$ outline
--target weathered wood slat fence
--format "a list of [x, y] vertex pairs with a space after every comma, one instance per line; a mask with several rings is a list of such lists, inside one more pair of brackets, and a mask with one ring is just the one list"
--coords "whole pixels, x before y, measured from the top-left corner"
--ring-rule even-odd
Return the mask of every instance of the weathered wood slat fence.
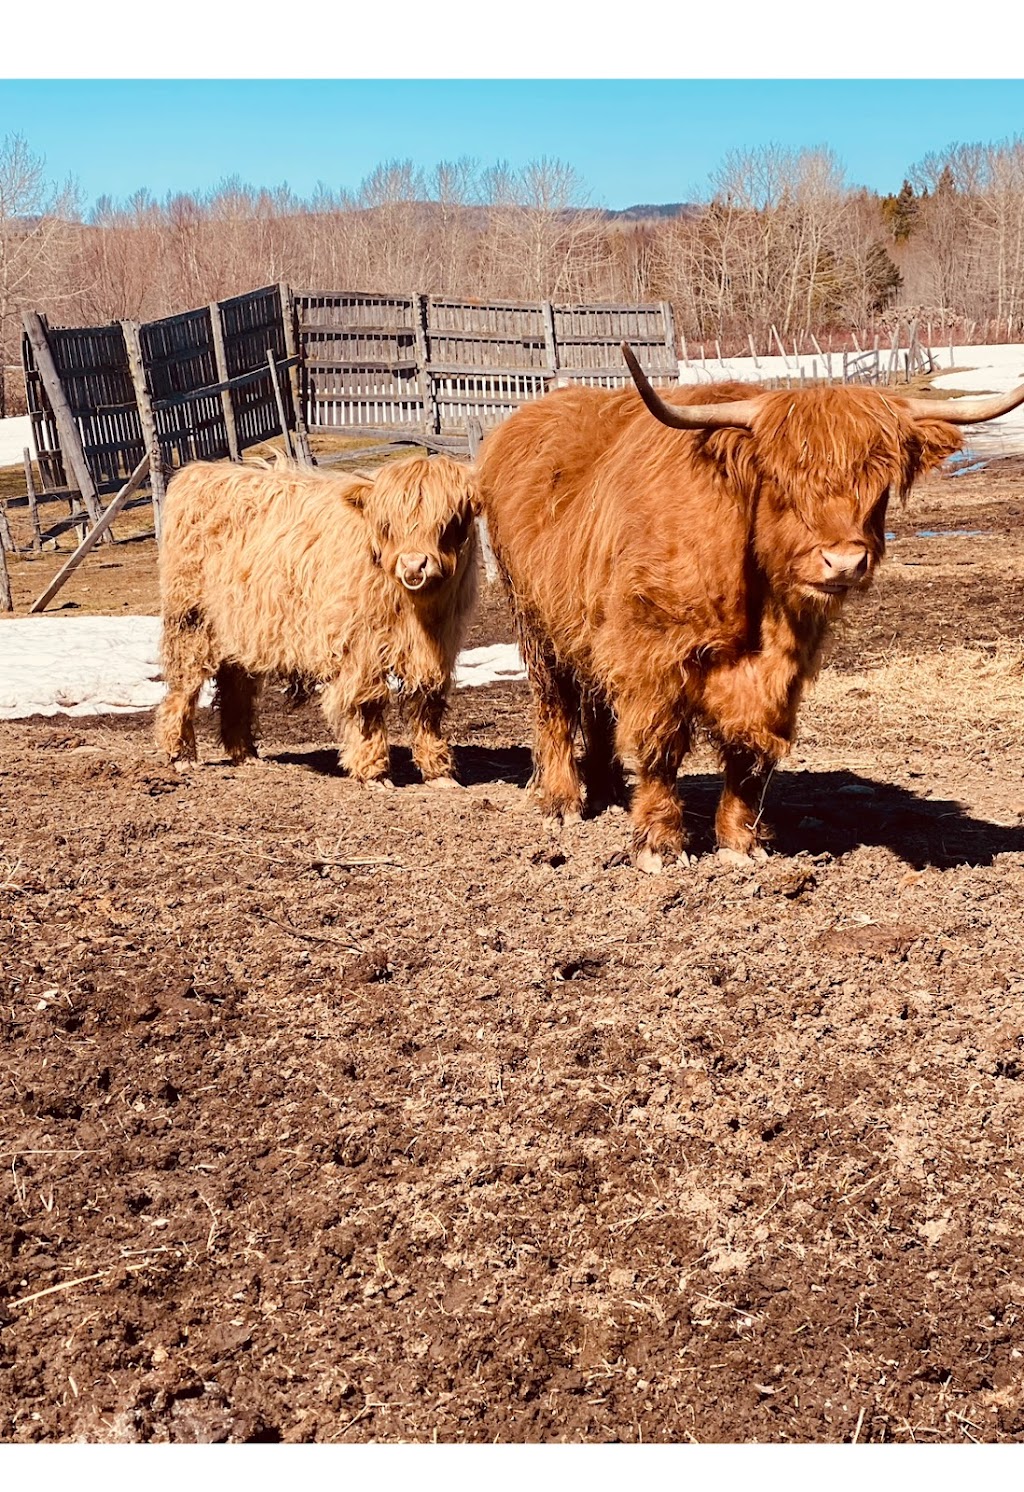
[[145, 454], [151, 454], [158, 506], [164, 470], [198, 459], [239, 458], [246, 449], [282, 433], [294, 435], [299, 454], [309, 459], [307, 430], [401, 438], [421, 434], [464, 445], [469, 420], [493, 426], [525, 400], [538, 397], [560, 382], [622, 383], [626, 375], [617, 344], [628, 336], [656, 381], [677, 379], [674, 331], [669, 305], [556, 307], [548, 303], [486, 303], [417, 294], [291, 292], [286, 285], [276, 285], [144, 325], [125, 321], [98, 328], [53, 328], [34, 312], [26, 316], [22, 359], [44, 494], [81, 495], [95, 523], [99, 496], [118, 491]]

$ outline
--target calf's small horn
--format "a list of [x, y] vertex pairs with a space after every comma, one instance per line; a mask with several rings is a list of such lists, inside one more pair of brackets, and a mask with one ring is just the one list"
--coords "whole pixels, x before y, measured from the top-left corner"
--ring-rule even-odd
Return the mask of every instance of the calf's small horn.
[[696, 430], [732, 427], [750, 428], [758, 408], [758, 400], [738, 400], [706, 405], [689, 404], [680, 406], [662, 399], [651, 385], [628, 343], [622, 341], [621, 349], [635, 384], [649, 411], [660, 421], [669, 427], [684, 430]]
[[1024, 403], [1024, 384], [1008, 393], [970, 399], [946, 399], [926, 400], [918, 398], [905, 398], [903, 402], [914, 418], [940, 419], [945, 422], [957, 425], [978, 423], [990, 420], [1006, 413]]

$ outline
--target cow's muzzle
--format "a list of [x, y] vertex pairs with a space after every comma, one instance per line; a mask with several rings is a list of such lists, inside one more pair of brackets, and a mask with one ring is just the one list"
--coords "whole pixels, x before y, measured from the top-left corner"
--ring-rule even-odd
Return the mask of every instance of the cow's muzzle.
[[865, 545], [852, 543], [822, 549], [820, 553], [821, 573], [815, 584], [817, 588], [831, 594], [841, 594], [863, 582], [868, 576], [870, 569], [870, 557]]

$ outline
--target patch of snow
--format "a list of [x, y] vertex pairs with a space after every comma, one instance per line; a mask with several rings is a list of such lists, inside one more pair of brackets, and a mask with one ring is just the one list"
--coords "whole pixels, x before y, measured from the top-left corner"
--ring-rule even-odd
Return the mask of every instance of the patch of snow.
[[27, 446], [34, 460], [36, 454], [30, 418], [28, 415], [0, 420], [0, 466], [22, 464], [23, 452]]
[[[159, 662], [160, 621], [155, 617], [65, 617], [31, 616], [0, 620], [0, 720], [60, 714], [78, 716], [146, 710], [156, 706], [165, 693]], [[457, 662], [455, 683], [463, 688], [525, 677], [524, 667], [513, 644], [464, 651]], [[213, 690], [207, 687], [200, 703], [210, 704]]]

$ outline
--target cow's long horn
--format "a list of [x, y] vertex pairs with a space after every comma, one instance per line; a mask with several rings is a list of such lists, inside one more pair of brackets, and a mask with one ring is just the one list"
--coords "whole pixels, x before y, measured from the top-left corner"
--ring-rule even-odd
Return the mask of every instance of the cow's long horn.
[[978, 423], [990, 420], [1006, 413], [1024, 403], [1024, 384], [1008, 393], [972, 399], [928, 400], [917, 398], [906, 398], [903, 402], [915, 418], [937, 419], [957, 425]]
[[675, 429], [694, 430], [727, 427], [751, 427], [758, 407], [758, 400], [739, 400], [706, 405], [689, 404], [680, 406], [662, 399], [654, 389], [641, 368], [629, 344], [622, 341], [621, 349], [639, 393], [650, 412], [661, 422]]

